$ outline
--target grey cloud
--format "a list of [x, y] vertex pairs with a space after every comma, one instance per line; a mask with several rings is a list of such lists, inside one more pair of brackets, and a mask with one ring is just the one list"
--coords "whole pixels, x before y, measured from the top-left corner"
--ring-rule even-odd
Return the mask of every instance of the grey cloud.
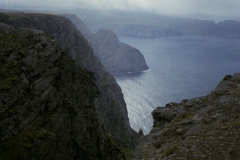
[[99, 9], [104, 10], [110, 9], [133, 10], [142, 10], [151, 11], [157, 13], [185, 16], [188, 15], [194, 15], [199, 14], [204, 15], [227, 16], [238, 16], [240, 9], [240, 0], [56, 0], [52, 1], [46, 0], [0, 0], [0, 6], [4, 6], [6, 8], [10, 8], [14, 6], [27, 7], [33, 7], [33, 9], [44, 8], [64, 9], [91, 8]]

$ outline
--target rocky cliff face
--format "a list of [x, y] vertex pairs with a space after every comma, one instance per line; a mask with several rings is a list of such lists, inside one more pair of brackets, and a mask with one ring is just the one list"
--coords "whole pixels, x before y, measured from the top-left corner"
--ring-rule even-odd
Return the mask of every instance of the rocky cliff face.
[[239, 133], [240, 124], [240, 73], [238, 73], [233, 76], [226, 76], [219, 84], [213, 92], [206, 96], [201, 97], [189, 100], [184, 100], [180, 103], [170, 103], [163, 107], [159, 107], [155, 110], [152, 113], [154, 120], [154, 125], [149, 135], [141, 138], [138, 143], [135, 154], [136, 154], [136, 159], [171, 159], [169, 160], [178, 159], [240, 159], [239, 147], [240, 145], [240, 131]]
[[63, 16], [69, 19], [70, 21], [71, 19], [71, 21], [81, 33], [84, 37], [89, 43], [92, 46], [95, 40], [94, 39], [94, 35], [90, 32], [88, 28], [76, 15], [72, 14], [64, 14], [61, 16]]
[[102, 29], [101, 29], [95, 34], [91, 34], [91, 33], [83, 22], [75, 15], [66, 15], [68, 14], [64, 15], [64, 16], [70, 19], [82, 33], [91, 45], [95, 53], [107, 70], [111, 73], [119, 73], [138, 72], [143, 71], [149, 69], [145, 61], [144, 57], [139, 50], [124, 43], [121, 43], [118, 38], [112, 30]]
[[0, 23], [0, 139], [0, 159], [77, 159], [81, 160], [92, 159], [125, 159], [121, 151], [117, 148], [116, 144], [110, 134], [102, 127], [102, 123], [98, 120], [96, 107], [94, 101], [99, 95], [99, 91], [94, 74], [81, 67], [77, 67], [75, 63], [70, 57], [68, 53], [62, 49], [52, 37], [48, 36], [42, 31], [31, 29], [17, 29]]
[[140, 51], [124, 43], [121, 43], [118, 38], [113, 31], [105, 29], [101, 29], [94, 35], [95, 39], [95, 43], [93, 46], [95, 53], [99, 58], [106, 68], [106, 69], [112, 73], [119, 73], [138, 72], [143, 71], [149, 69], [145, 62], [144, 56], [140, 53]]
[[73, 23], [70, 22], [70, 20], [64, 17], [44, 14], [38, 14], [11, 13], [7, 14], [0, 14], [0, 21], [11, 25], [17, 27], [29, 28], [33, 28], [44, 31], [48, 34], [53, 36], [61, 47], [67, 51], [75, 61], [77, 65], [85, 68], [93, 72], [97, 80], [96, 83], [99, 88], [100, 92], [99, 96], [94, 100], [97, 111], [99, 118], [103, 121], [105, 129], [108, 131], [121, 143], [127, 145], [132, 144], [132, 138], [136, 133], [130, 128], [127, 112], [126, 106], [121, 89], [116, 82], [113, 77], [107, 72], [98, 59], [94, 54], [92, 49], [83, 36], [75, 27]]

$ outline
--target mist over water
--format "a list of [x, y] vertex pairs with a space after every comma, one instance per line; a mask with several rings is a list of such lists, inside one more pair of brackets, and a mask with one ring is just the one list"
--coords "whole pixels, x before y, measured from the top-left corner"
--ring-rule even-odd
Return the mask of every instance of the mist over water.
[[225, 75], [240, 72], [240, 38], [201, 36], [166, 37], [151, 39], [153, 38], [141, 38], [120, 36], [120, 41], [124, 42], [139, 49], [143, 54], [150, 69], [145, 72], [129, 74], [114, 75], [119, 85], [121, 86], [127, 106], [131, 127], [137, 131], [142, 128], [145, 134], [151, 130], [153, 121], [151, 113], [157, 106], [165, 106], [166, 103], [173, 102], [179, 102], [184, 99], [189, 99], [200, 96], [206, 95], [215, 89], [220, 80], [222, 80]]
[[41, 10], [47, 10], [82, 9], [91, 9], [98, 10], [106, 14], [109, 10], [132, 11], [139, 11], [150, 12], [158, 14], [170, 15], [204, 19], [211, 19], [215, 20], [222, 19], [234, 19], [239, 20], [240, 0], [232, 0], [228, 1], [224, 0], [215, 0], [211, 1], [207, 0], [154, 0], [99, 0], [101, 1], [95, 0], [56, 0], [52, 1], [46, 0], [41, 0], [41, 4], [36, 0], [0, 0], [0, 9], [18, 9]]

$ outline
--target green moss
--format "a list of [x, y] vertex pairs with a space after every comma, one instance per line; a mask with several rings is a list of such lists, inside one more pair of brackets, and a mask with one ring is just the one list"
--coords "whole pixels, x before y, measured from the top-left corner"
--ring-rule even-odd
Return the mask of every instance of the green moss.
[[27, 52], [26, 48], [22, 48], [19, 50], [19, 54], [24, 58], [27, 56]]
[[0, 157], [5, 160], [5, 159], [8, 160], [23, 159], [26, 157], [26, 153], [32, 146], [32, 142], [37, 139], [40, 140], [45, 138], [48, 134], [48, 132], [44, 130], [28, 130], [21, 133], [20, 133], [13, 137], [9, 140], [3, 141], [5, 142], [0, 143]]
[[3, 22], [8, 20], [8, 16], [4, 15], [5, 14], [0, 13], [0, 22]]
[[111, 145], [114, 146], [116, 145], [116, 142], [113, 136], [108, 132], [104, 130], [104, 133], [106, 137], [110, 139]]
[[14, 82], [18, 81], [18, 77], [14, 76], [12, 77], [10, 77], [0, 81], [1, 82], [0, 85], [0, 89], [1, 91], [5, 90], [6, 91], [10, 90], [13, 85]]
[[8, 62], [4, 64], [5, 65], [0, 68], [0, 89], [1, 91], [5, 90], [6, 91], [10, 90], [14, 83], [18, 81], [19, 80], [19, 76], [21, 72], [20, 72], [18, 68], [19, 68], [19, 64], [21, 63], [15, 60], [14, 61]]
[[120, 148], [121, 150], [124, 154], [126, 159], [132, 159], [134, 156], [133, 151], [134, 150], [128, 147], [122, 147]]
[[187, 119], [193, 118], [194, 114], [189, 112], [188, 112], [186, 113], [182, 116], [183, 121], [184, 120], [188, 120]]
[[[167, 141], [165, 138], [161, 138], [161, 139], [157, 141], [154, 143], [153, 142], [153, 147], [154, 145], [155, 149], [159, 149], [163, 143], [164, 144], [168, 142]], [[162, 150], [161, 149], [161, 151], [162, 151]]]
[[59, 89], [65, 85], [65, 82], [62, 80], [58, 80], [55, 84], [54, 86], [59, 90]]
[[7, 34], [4, 34], [0, 36], [0, 39], [4, 38], [4, 41], [1, 41], [0, 45], [3, 50], [1, 53], [1, 61], [4, 61], [0, 67], [0, 88], [1, 92], [3, 90], [7, 91], [10, 90], [15, 82], [18, 81], [20, 73], [19, 69], [18, 69], [21, 63], [19, 61], [15, 60], [5, 62], [4, 60], [8, 59], [7, 58], [13, 51], [18, 49], [18, 46], [20, 46], [16, 41], [16, 40], [18, 37], [16, 33], [11, 33]]
[[238, 118], [237, 120], [232, 122], [222, 123], [219, 122], [218, 125], [217, 125], [212, 129], [215, 130], [227, 130], [231, 127], [239, 127], [240, 125], [240, 121]]
[[165, 130], [167, 131], [162, 132], [161, 136], [165, 136], [169, 135], [169, 130]]
[[[20, 73], [18, 69], [17, 70], [17, 66], [14, 66], [14, 64], [10, 67], [8, 67], [8, 65], [6, 65], [0, 69], [0, 86], [3, 86], [1, 87], [0, 88], [1, 88], [5, 86], [6, 87], [11, 87], [11, 84], [17, 81], [18, 80], [18, 76]], [[12, 64], [8, 64], [10, 65]]]
[[218, 97], [223, 95], [224, 93], [221, 91], [213, 91], [212, 94]]
[[0, 36], [0, 39], [4, 39], [4, 41], [1, 41], [0, 45], [3, 47], [3, 53], [4, 51], [6, 55], [7, 54], [11, 53], [16, 50], [19, 50], [19, 46], [20, 46], [18, 42], [16, 41], [18, 40], [17, 33], [11, 33], [7, 34], [4, 34]]
[[176, 145], [175, 145], [171, 147], [166, 150], [165, 155], [167, 156], [172, 155], [175, 151], [179, 149], [180, 148]]

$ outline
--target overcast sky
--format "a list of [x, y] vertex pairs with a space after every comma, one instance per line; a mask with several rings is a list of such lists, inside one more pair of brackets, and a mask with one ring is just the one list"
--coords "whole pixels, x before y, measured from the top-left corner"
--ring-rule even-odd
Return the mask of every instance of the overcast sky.
[[209, 15], [231, 17], [239, 17], [240, 13], [240, 0], [0, 0], [0, 7], [8, 8], [12, 8], [17, 6], [26, 7], [33, 7], [33, 9], [45, 9], [54, 8], [55, 10], [60, 9], [95, 8], [103, 10], [111, 9], [132, 10], [143, 10], [152, 11], [156, 13], [161, 13], [175, 15], [183, 16], [188, 15]]

